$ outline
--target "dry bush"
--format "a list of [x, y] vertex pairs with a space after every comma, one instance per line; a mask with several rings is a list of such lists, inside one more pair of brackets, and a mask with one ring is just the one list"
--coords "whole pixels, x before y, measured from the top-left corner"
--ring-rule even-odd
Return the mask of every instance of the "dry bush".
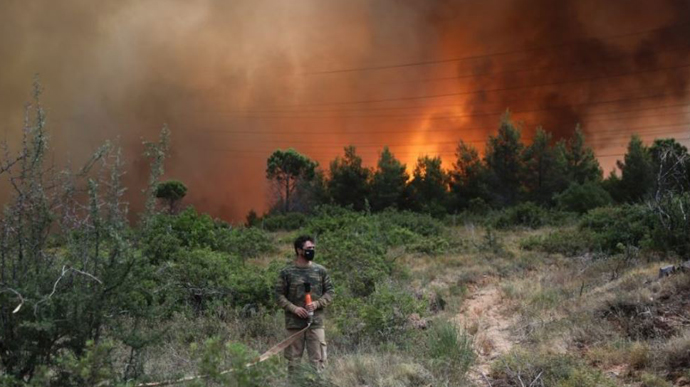
[[662, 345], [657, 355], [658, 368], [666, 372], [672, 377], [680, 377], [684, 376], [690, 380], [690, 328], [681, 334], [672, 338]]

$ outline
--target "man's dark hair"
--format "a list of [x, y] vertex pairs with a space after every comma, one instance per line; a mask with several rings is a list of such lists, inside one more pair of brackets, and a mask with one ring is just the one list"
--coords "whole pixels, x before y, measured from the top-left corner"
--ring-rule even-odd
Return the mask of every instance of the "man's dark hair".
[[294, 244], [295, 251], [296, 255], [298, 249], [303, 249], [304, 244], [308, 241], [314, 243], [314, 241], [312, 237], [307, 235], [302, 235], [295, 239]]

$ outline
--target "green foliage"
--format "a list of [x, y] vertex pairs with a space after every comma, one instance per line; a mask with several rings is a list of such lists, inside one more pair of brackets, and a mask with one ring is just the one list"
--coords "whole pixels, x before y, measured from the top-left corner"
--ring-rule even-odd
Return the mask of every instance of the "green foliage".
[[433, 366], [437, 373], [446, 374], [448, 379], [460, 381], [469, 370], [476, 358], [473, 348], [472, 338], [465, 332], [459, 333], [456, 325], [451, 322], [445, 321], [436, 321], [432, 326], [427, 335], [427, 347], [428, 355], [432, 362]]
[[248, 213], [246, 217], [245, 224], [246, 227], [252, 227], [256, 226], [259, 222], [259, 217], [255, 210], [251, 209]]
[[256, 228], [246, 228], [242, 227], [236, 228], [230, 228], [221, 223], [220, 227], [217, 225], [218, 232], [215, 246], [211, 246], [218, 250], [226, 252], [240, 257], [243, 259], [250, 258], [254, 258], [267, 253], [273, 252], [275, 248], [269, 235], [263, 230]]
[[661, 251], [674, 252], [681, 257], [687, 257], [690, 252], [690, 218], [687, 211], [690, 207], [690, 191], [679, 195], [669, 195], [665, 197], [658, 202], [653, 202], [651, 206], [653, 215], [653, 229], [650, 234], [651, 239], [650, 246], [651, 247]]
[[625, 246], [640, 246], [642, 241], [650, 234], [653, 226], [653, 220], [648, 209], [642, 205], [624, 205], [617, 207], [601, 207], [592, 210], [583, 217], [580, 223], [581, 230], [588, 230], [595, 233], [596, 246], [605, 251], [617, 251], [619, 243]]
[[542, 251], [548, 253], [558, 253], [567, 256], [578, 256], [594, 250], [597, 243], [596, 234], [590, 230], [568, 229], [560, 229], [544, 235], [540, 235], [530, 236], [520, 241], [520, 248], [531, 251]]
[[372, 222], [353, 223], [337, 232], [323, 233], [318, 240], [320, 258], [324, 265], [331, 270], [335, 285], [347, 290], [347, 294], [357, 297], [367, 296], [375, 291], [377, 283], [388, 277], [392, 270], [393, 262], [386, 259], [386, 246], [377, 236], [375, 230], [376, 225]]
[[510, 113], [505, 113], [502, 119], [496, 136], [489, 136], [487, 143], [484, 157], [488, 172], [488, 181], [490, 190], [494, 196], [494, 201], [501, 206], [510, 205], [517, 203], [519, 197], [522, 177], [524, 170], [524, 165], [522, 161], [522, 154], [524, 147], [521, 141], [519, 129], [510, 118]]
[[500, 229], [504, 229], [514, 227], [519, 227], [538, 228], [546, 225], [549, 221], [549, 214], [547, 210], [531, 202], [525, 202], [498, 212], [490, 222], [493, 227]]
[[522, 155], [525, 168], [523, 184], [528, 199], [542, 205], [547, 205], [551, 203], [553, 196], [559, 189], [560, 172], [558, 166], [558, 156], [555, 148], [551, 146], [552, 135], [546, 132], [541, 128], [537, 128], [532, 144], [526, 147]]
[[[152, 279], [150, 267], [135, 249], [138, 237], [127, 229], [126, 208], [120, 200], [124, 190], [121, 185], [122, 164], [119, 151], [108, 144], [99, 149], [77, 175], [68, 170], [54, 176], [43, 164], [47, 147], [47, 137], [44, 130], [45, 117], [38, 103], [36, 120], [27, 128], [17, 172], [13, 177], [14, 196], [5, 207], [0, 224], [0, 255], [4, 258], [0, 270], [0, 359], [3, 372], [16, 380], [28, 380], [40, 373], [44, 383], [57, 386], [79, 384], [79, 380], [98, 380], [106, 377], [108, 352], [106, 343], [99, 341], [104, 331], [125, 348], [130, 348], [131, 333], [117, 328], [118, 321], [123, 318], [144, 322], [157, 318], [166, 307], [162, 294]], [[166, 133], [164, 129], [160, 144], [148, 148], [155, 153], [154, 168], [164, 157]], [[86, 187], [86, 197], [77, 197], [77, 185]], [[48, 244], [50, 234], [58, 235], [53, 245]], [[155, 182], [160, 170], [155, 170], [150, 181]], [[145, 212], [142, 227], [146, 227], [149, 218]], [[143, 341], [154, 342], [154, 337], [145, 337]]]
[[389, 341], [398, 342], [404, 338], [409, 328], [408, 323], [409, 316], [414, 313], [423, 314], [425, 309], [424, 303], [412, 296], [409, 290], [397, 284], [388, 281], [384, 281], [379, 283], [374, 292], [362, 298], [354, 297], [341, 297], [338, 303], [333, 306], [331, 314], [341, 334], [350, 342], [355, 343], [373, 340], [380, 343]]
[[103, 342], [96, 344], [92, 340], [87, 341], [84, 353], [78, 357], [73, 353], [66, 353], [56, 359], [58, 374], [51, 383], [51, 386], [94, 386], [102, 383], [106, 383], [115, 378], [116, 374], [114, 367], [112, 353], [114, 346], [112, 342]]
[[572, 137], [566, 143], [560, 142], [557, 147], [558, 154], [558, 163], [564, 177], [563, 189], [573, 183], [583, 184], [588, 181], [600, 181], [602, 178], [602, 170], [591, 147], [586, 147], [584, 133], [578, 125], [575, 130]]
[[155, 193], [156, 197], [165, 201], [168, 203], [168, 210], [171, 215], [173, 213], [177, 203], [183, 198], [184, 198], [187, 192], [187, 188], [182, 182], [175, 180], [170, 180], [168, 181], [159, 183], [156, 188]]
[[241, 344], [229, 342], [225, 344], [217, 337], [213, 337], [206, 340], [201, 348], [193, 345], [192, 349], [197, 359], [198, 368], [197, 375], [204, 376], [192, 382], [192, 386], [208, 386], [210, 381], [224, 386], [239, 387], [261, 387], [273, 384], [275, 377], [278, 373], [276, 358], [247, 367], [258, 355]]
[[279, 193], [279, 204], [282, 204], [282, 211], [289, 212], [292, 208], [292, 204], [293, 197], [300, 181], [308, 181], [313, 179], [315, 175], [315, 170], [318, 164], [295, 150], [291, 148], [284, 151], [278, 149], [270, 155], [267, 161], [266, 177], [273, 182]]
[[334, 203], [345, 207], [350, 206], [359, 212], [365, 208], [365, 202], [368, 197], [370, 192], [369, 181], [371, 175], [371, 171], [363, 166], [361, 157], [356, 154], [356, 148], [353, 146], [349, 146], [344, 149], [345, 153], [343, 157], [338, 156], [330, 165], [330, 178], [327, 184], [329, 193]]
[[555, 200], [558, 206], [561, 210], [575, 212], [582, 214], [594, 208], [606, 206], [612, 204], [612, 199], [608, 192], [602, 187], [601, 183], [593, 181], [588, 181], [582, 184], [573, 183], [564, 191], [555, 195]]
[[297, 212], [288, 212], [290, 213], [276, 214], [272, 214], [265, 216], [259, 220], [256, 221], [256, 225], [268, 231], [280, 231], [278, 230], [291, 231], [296, 230], [306, 226], [309, 218], [307, 215]]
[[173, 263], [171, 270], [174, 279], [172, 283], [186, 295], [184, 299], [198, 311], [203, 309], [210, 303], [219, 301], [232, 306], [243, 307], [247, 305], [262, 306], [274, 308], [272, 291], [277, 269], [277, 263], [265, 269], [261, 269], [244, 263], [241, 259], [228, 254], [207, 249], [196, 249], [180, 251]]
[[505, 247], [502, 238], [498, 234], [491, 226], [487, 227], [483, 236], [482, 237], [481, 242], [477, 244], [477, 248], [481, 251], [487, 251], [492, 253], [498, 255], [505, 253]]
[[622, 202], [637, 202], [649, 195], [654, 185], [654, 176], [652, 160], [649, 150], [638, 136], [635, 135], [631, 137], [623, 162], [619, 161], [616, 163], [621, 171], [621, 178], [618, 187], [614, 187], [617, 201]]
[[343, 207], [332, 205], [325, 205], [319, 207], [311, 218], [305, 230], [310, 235], [318, 236], [324, 233], [341, 230], [360, 220], [365, 219], [364, 215]]
[[412, 201], [411, 207], [417, 211], [439, 217], [445, 215], [448, 202], [448, 188], [449, 178], [447, 174], [442, 168], [442, 161], [440, 157], [433, 157], [425, 156], [418, 159], [410, 186]]
[[151, 219], [150, 224], [144, 236], [143, 252], [153, 263], [158, 264], [170, 260], [174, 254], [183, 249], [189, 249], [208, 248], [234, 254], [243, 258], [255, 257], [261, 254], [272, 251], [273, 247], [269, 236], [263, 231], [257, 228], [232, 228], [224, 222], [214, 220], [207, 214], [201, 214], [191, 207], [176, 215], [158, 214]]
[[379, 211], [392, 207], [403, 208], [408, 195], [407, 188], [407, 182], [409, 178], [405, 165], [398, 161], [388, 147], [384, 147], [377, 164], [377, 168], [372, 176], [371, 187], [371, 202], [372, 210]]
[[144, 142], [145, 150], [144, 154], [150, 161], [151, 170], [150, 170], [147, 190], [145, 192], [146, 196], [145, 209], [140, 218], [142, 224], [146, 226], [151, 217], [156, 213], [155, 203], [159, 180], [164, 175], [164, 162], [168, 154], [170, 143], [170, 131], [166, 125], [163, 125], [158, 142]]
[[398, 226], [425, 237], [436, 236], [442, 235], [444, 231], [444, 226], [440, 221], [426, 214], [420, 214], [408, 211], [386, 211], [377, 216], [383, 226]]
[[458, 145], [456, 151], [456, 160], [453, 165], [453, 169], [449, 172], [452, 197], [452, 207], [456, 210], [468, 208], [473, 200], [481, 200], [489, 195], [486, 186], [486, 169], [482, 161], [476, 148], [467, 144], [461, 140]]
[[449, 241], [442, 237], [438, 236], [427, 237], [414, 239], [412, 243], [408, 242], [406, 245], [406, 251], [410, 252], [427, 254], [428, 255], [434, 255], [441, 254], [448, 251], [450, 247]]

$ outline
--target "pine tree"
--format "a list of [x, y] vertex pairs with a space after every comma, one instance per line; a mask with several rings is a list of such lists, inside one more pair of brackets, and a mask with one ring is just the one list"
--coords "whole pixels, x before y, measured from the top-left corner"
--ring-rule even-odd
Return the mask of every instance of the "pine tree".
[[476, 148], [467, 144], [461, 140], [456, 150], [456, 161], [453, 165], [453, 170], [449, 172], [451, 183], [452, 205], [455, 210], [461, 210], [467, 208], [471, 200], [477, 198], [485, 199], [488, 193], [486, 186], [486, 169], [482, 161]]
[[413, 208], [418, 211], [428, 213], [434, 216], [440, 216], [446, 213], [446, 207], [448, 199], [448, 188], [449, 178], [447, 174], [442, 168], [442, 161], [440, 157], [433, 157], [425, 156], [419, 158], [415, 168], [410, 186], [412, 194]]
[[620, 188], [621, 195], [618, 200], [628, 202], [636, 202], [641, 200], [647, 196], [653, 188], [654, 181], [653, 166], [649, 150], [637, 135], [633, 135], [629, 143], [623, 162], [618, 161], [617, 165], [621, 171]]
[[552, 135], [541, 128], [537, 128], [533, 143], [526, 148], [523, 154], [524, 166], [525, 166], [523, 183], [529, 199], [530, 200], [540, 204], [551, 204], [554, 195], [558, 190], [558, 174], [556, 160], [556, 151], [551, 144]]
[[345, 153], [343, 157], [338, 156], [330, 165], [330, 178], [327, 184], [329, 195], [335, 204], [343, 206], [350, 206], [359, 211], [363, 210], [370, 191], [369, 182], [371, 171], [363, 166], [361, 157], [356, 154], [356, 149], [353, 145], [344, 148]]
[[268, 158], [267, 162], [266, 177], [274, 183], [278, 196], [278, 200], [284, 212], [288, 212], [292, 210], [292, 200], [298, 185], [301, 180], [309, 181], [314, 177], [315, 169], [318, 164], [295, 150], [291, 148], [285, 151], [277, 150]]
[[397, 160], [388, 147], [384, 147], [377, 164], [377, 169], [373, 175], [371, 187], [371, 206], [374, 211], [379, 211], [389, 207], [395, 207], [399, 208], [403, 207], [409, 175], [406, 171], [406, 165]]
[[523, 156], [524, 146], [521, 141], [519, 128], [511, 121], [510, 114], [506, 113], [502, 118], [497, 136], [490, 136], [486, 147], [485, 158], [485, 162], [488, 169], [488, 181], [489, 187], [494, 196], [494, 200], [500, 205], [510, 205], [515, 204], [518, 200], [520, 192], [521, 180], [524, 171]]
[[584, 133], [578, 124], [573, 135], [564, 146], [560, 147], [564, 160], [565, 176], [568, 180], [567, 187], [572, 183], [583, 184], [588, 181], [601, 181], [603, 173], [594, 153], [591, 147], [586, 146]]

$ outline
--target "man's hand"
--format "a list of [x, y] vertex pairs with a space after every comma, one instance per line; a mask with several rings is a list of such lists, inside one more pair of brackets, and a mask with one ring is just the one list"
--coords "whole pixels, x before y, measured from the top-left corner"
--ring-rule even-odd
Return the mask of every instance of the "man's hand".
[[308, 311], [312, 311], [312, 312], [316, 310], [317, 308], [315, 303], [313, 302], [306, 305], [306, 310]]
[[302, 318], [307, 319], [309, 316], [307, 309], [300, 307], [299, 307], [293, 312], [297, 315]]

